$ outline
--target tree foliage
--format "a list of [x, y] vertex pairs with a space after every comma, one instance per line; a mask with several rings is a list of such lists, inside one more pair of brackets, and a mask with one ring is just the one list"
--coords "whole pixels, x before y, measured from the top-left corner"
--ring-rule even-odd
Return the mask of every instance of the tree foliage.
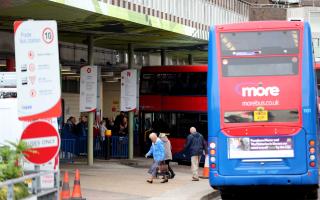
[[[21, 165], [21, 162], [23, 158], [24, 153], [28, 151], [29, 148], [25, 142], [21, 141], [16, 143], [10, 142], [6, 145], [0, 147], [0, 182], [2, 182], [11, 179], [17, 178], [23, 176], [23, 169]], [[20, 184], [15, 184], [14, 189], [15, 199], [20, 199], [25, 197], [28, 196], [28, 189], [25, 183], [18, 183]], [[5, 199], [6, 199], [7, 189], [8, 188], [1, 188], [0, 191], [0, 200]]]

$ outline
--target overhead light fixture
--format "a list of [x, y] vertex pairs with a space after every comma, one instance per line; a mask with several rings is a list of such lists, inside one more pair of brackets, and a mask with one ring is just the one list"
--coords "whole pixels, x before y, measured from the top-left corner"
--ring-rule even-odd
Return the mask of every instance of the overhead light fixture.
[[114, 72], [104, 72], [100, 75], [103, 77], [113, 77], [114, 76]]
[[61, 72], [68, 72], [72, 71], [71, 67], [69, 66], [62, 66], [61, 68]]
[[111, 83], [115, 83], [119, 81], [116, 80], [108, 80], [104, 82]]
[[113, 79], [118, 81], [119, 79], [120, 81], [121, 77], [114, 77]]
[[80, 75], [67, 75], [68, 78], [80, 78]]
[[7, 61], [5, 60], [0, 60], [0, 67], [6, 67], [7, 65]]
[[73, 70], [64, 72], [60, 73], [63, 75], [73, 75], [77, 74], [76, 71], [77, 70]]

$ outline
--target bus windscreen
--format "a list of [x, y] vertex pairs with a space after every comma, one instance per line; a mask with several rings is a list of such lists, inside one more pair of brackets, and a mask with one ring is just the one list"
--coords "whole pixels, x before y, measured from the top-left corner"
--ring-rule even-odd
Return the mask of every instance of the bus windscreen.
[[221, 48], [222, 56], [250, 56], [257, 55], [280, 54], [297, 54], [299, 51], [299, 31], [295, 30], [286, 30], [284, 31], [272, 31], [250, 32], [229, 32], [220, 34], [221, 44]]
[[143, 95], [157, 95], [182, 96], [188, 95], [199, 96], [206, 96], [206, 72], [199, 72], [185, 73], [179, 73], [143, 73], [141, 77], [141, 84], [140, 93]]
[[222, 60], [222, 71], [224, 77], [232, 77], [255, 76], [275, 76], [298, 75], [298, 57], [285, 57], [274, 57], [270, 58], [266, 57], [262, 58], [234, 58], [226, 59], [226, 58]]

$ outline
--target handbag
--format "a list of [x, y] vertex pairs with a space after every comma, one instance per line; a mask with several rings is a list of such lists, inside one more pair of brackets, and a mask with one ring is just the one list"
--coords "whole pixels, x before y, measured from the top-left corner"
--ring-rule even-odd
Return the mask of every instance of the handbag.
[[162, 160], [159, 164], [158, 168], [158, 172], [160, 173], [164, 173], [168, 172], [168, 165], [163, 161]]

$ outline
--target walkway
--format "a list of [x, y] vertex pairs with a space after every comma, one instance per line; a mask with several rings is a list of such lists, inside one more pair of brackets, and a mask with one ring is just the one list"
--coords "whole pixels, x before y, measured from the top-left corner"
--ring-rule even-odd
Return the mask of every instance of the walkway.
[[[150, 199], [154, 200], [169, 199], [200, 199], [213, 191], [209, 185], [207, 179], [202, 179], [198, 182], [192, 182], [191, 179], [189, 166], [183, 166], [173, 165], [173, 167], [176, 172], [176, 177], [167, 184], [161, 184], [159, 180], [156, 180], [153, 184], [149, 184], [146, 182], [148, 165], [149, 166], [153, 160], [137, 159], [132, 162], [123, 160], [99, 161], [95, 161], [94, 167], [88, 167], [85, 162], [77, 162], [74, 164], [61, 164], [61, 171], [69, 170], [70, 186], [72, 188], [75, 168], [80, 169], [81, 177], [81, 185], [83, 196], [89, 200], [101, 200], [106, 199], [110, 200], [131, 199]], [[132, 166], [127, 166], [131, 164]]]

